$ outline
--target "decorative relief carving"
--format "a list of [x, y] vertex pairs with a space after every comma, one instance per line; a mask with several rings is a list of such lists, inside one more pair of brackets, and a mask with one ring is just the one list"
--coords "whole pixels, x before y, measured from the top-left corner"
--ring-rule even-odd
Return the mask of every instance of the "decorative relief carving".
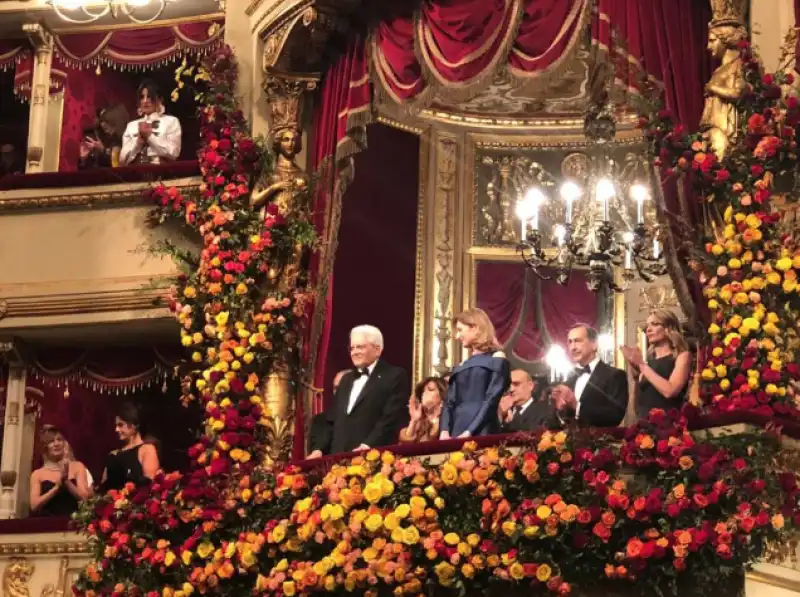
[[73, 554], [89, 554], [88, 542], [84, 541], [70, 541], [68, 542], [17, 543], [12, 543], [0, 544], [0, 556], [10, 556], [33, 555], [37, 556], [44, 555]]
[[[539, 230], [548, 235], [555, 225], [565, 220], [565, 206], [558, 194], [557, 185], [565, 179], [570, 178], [585, 188], [594, 183], [590, 178], [593, 172], [599, 171], [594, 158], [587, 150], [586, 143], [581, 141], [560, 141], [556, 138], [552, 142], [514, 146], [497, 142], [477, 144], [475, 170], [475, 207], [478, 214], [472, 233], [475, 245], [512, 246], [519, 242], [521, 231], [515, 208], [530, 187], [539, 186], [548, 198], [539, 211]], [[645, 176], [642, 156], [635, 144], [617, 142], [612, 154], [615, 160], [613, 177], [621, 179]], [[601, 217], [601, 206], [593, 201], [590, 193], [584, 192], [573, 208], [573, 234], [577, 237], [584, 237], [590, 233], [597, 218]], [[611, 201], [612, 224], [619, 230], [633, 229], [635, 216], [629, 198], [616, 196]], [[647, 210], [652, 212], [652, 206], [648, 205]]]
[[[26, 191], [5, 191], [0, 199], [0, 212], [9, 211], [30, 211], [44, 209], [113, 206], [124, 206], [146, 202], [143, 192], [149, 187], [151, 183], [135, 183], [124, 185], [114, 185], [114, 190], [109, 190], [108, 186], [100, 187], [90, 192], [82, 192], [65, 194], [65, 189], [44, 189], [37, 192], [36, 196], [32, 196]], [[194, 194], [199, 190], [200, 179], [185, 179], [169, 183], [180, 189], [184, 195]]]
[[2, 320], [8, 313], [8, 303], [6, 300], [0, 299], [0, 320]]
[[436, 147], [436, 182], [434, 199], [435, 203], [435, 297], [434, 317], [436, 322], [435, 334], [438, 341], [438, 348], [433, 367], [440, 376], [449, 372], [451, 357], [449, 349], [451, 338], [451, 331], [454, 273], [454, 212], [457, 184], [457, 157], [458, 147], [455, 139], [448, 137], [438, 137]]
[[69, 565], [69, 557], [63, 556], [60, 561], [58, 578], [55, 584], [51, 583], [47, 583], [41, 590], [40, 597], [63, 597], [67, 588], [67, 573]]
[[639, 307], [639, 312], [649, 312], [655, 309], [672, 309], [678, 307], [678, 303], [676, 291], [674, 286], [659, 285], [657, 286], [650, 286], [644, 287], [639, 290], [639, 296], [640, 300]]
[[800, 536], [793, 535], [784, 543], [768, 543], [766, 553], [764, 558], [766, 562], [795, 570], [800, 570], [800, 559], [798, 556], [798, 547], [800, 547]]
[[28, 585], [35, 570], [35, 566], [25, 558], [20, 558], [14, 557], [8, 563], [3, 573], [2, 583], [3, 597], [30, 597], [30, 594]]

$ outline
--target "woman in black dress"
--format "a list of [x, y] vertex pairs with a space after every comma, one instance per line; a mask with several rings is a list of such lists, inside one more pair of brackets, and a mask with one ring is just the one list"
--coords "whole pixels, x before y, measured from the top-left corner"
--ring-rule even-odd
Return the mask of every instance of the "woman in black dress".
[[43, 466], [32, 473], [30, 485], [30, 503], [33, 516], [68, 517], [78, 509], [79, 502], [90, 497], [92, 493], [88, 480], [87, 470], [83, 463], [67, 457], [67, 443], [63, 435], [57, 428], [51, 425], [45, 425], [40, 435], [43, 457]]
[[648, 316], [646, 330], [648, 345], [648, 356], [646, 362], [638, 348], [624, 346], [621, 350], [626, 360], [633, 368], [639, 380], [635, 405], [637, 419], [645, 419], [653, 408], [665, 410], [680, 409], [686, 399], [692, 365], [688, 345], [681, 332], [680, 323], [677, 317], [673, 312], [663, 309], [655, 309]]
[[102, 491], [117, 490], [121, 489], [129, 482], [138, 485], [146, 484], [155, 477], [160, 467], [157, 448], [152, 441], [146, 441], [142, 439], [140, 414], [138, 408], [133, 403], [124, 403], [120, 408], [116, 416], [115, 429], [123, 444], [122, 449], [112, 451], [107, 457], [106, 464], [101, 483]]

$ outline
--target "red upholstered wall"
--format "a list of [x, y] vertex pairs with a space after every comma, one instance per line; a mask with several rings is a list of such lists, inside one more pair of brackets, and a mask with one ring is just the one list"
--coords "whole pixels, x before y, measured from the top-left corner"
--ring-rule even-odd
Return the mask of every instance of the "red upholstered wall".
[[349, 330], [356, 325], [369, 324], [378, 326], [384, 334], [385, 344], [384, 358], [390, 363], [405, 368], [411, 376], [412, 369], [417, 216], [419, 173], [419, 141], [418, 136], [379, 124], [368, 127], [368, 149], [355, 157], [355, 179], [343, 197], [343, 212], [334, 271], [333, 319], [326, 377], [326, 404], [329, 399], [332, 379], [337, 371], [351, 366], [348, 350]]

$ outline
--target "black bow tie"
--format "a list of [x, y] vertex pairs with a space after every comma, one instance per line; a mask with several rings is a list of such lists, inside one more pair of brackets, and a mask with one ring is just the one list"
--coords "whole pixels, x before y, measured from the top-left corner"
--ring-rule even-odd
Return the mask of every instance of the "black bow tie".
[[578, 375], [587, 374], [591, 375], [591, 369], [589, 365], [587, 365], [582, 367], [576, 368], [576, 372]]
[[358, 379], [359, 377], [364, 376], [368, 378], [370, 374], [368, 368], [358, 368], [354, 370], [354, 379]]

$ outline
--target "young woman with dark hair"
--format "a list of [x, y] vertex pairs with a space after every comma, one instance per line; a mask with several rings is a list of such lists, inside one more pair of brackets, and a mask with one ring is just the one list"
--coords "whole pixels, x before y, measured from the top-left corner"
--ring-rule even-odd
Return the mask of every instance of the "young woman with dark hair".
[[158, 452], [157, 448], [152, 441], [144, 441], [143, 436], [141, 416], [138, 407], [133, 403], [127, 402], [122, 404], [117, 412], [115, 424], [115, 429], [124, 446], [120, 449], [112, 451], [107, 457], [106, 465], [100, 487], [105, 491], [122, 488], [128, 483], [143, 484], [154, 478], [160, 467]]

